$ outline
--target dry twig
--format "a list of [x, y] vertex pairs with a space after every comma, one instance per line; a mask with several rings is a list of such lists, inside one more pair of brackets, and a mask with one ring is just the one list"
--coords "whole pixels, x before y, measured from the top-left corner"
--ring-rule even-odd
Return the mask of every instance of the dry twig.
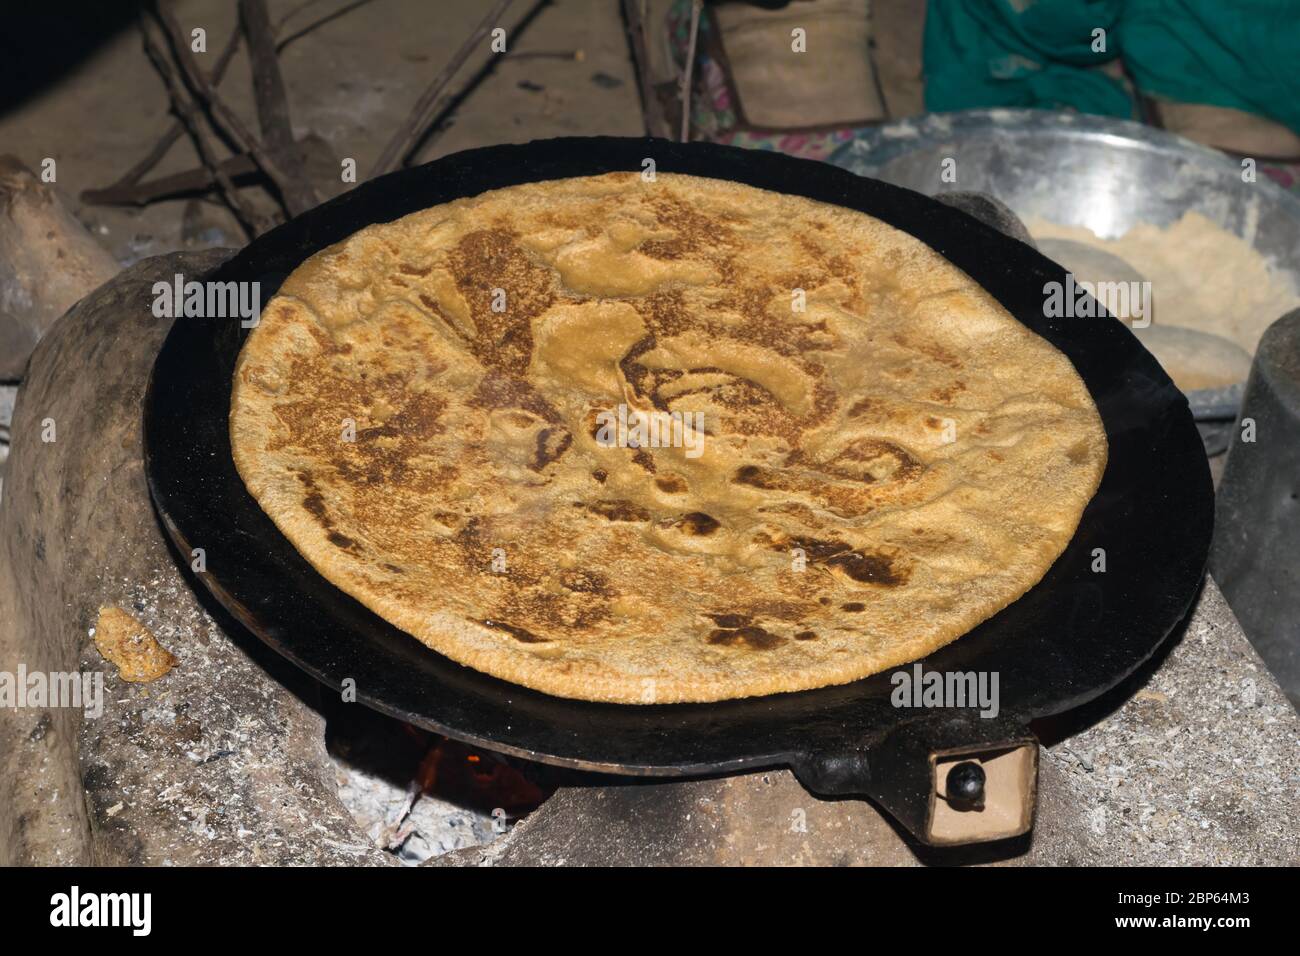
[[288, 197], [293, 193], [293, 183], [282, 167], [208, 83], [195, 61], [180, 25], [164, 3], [156, 2], [150, 10], [168, 38], [172, 52], [190, 89], [206, 108], [215, 128], [222, 128], [238, 145], [241, 151], [248, 153], [276, 188], [290, 212]]
[[[354, 0], [297, 30], [291, 34], [277, 41], [274, 48], [278, 54], [290, 44], [315, 30], [321, 26], [334, 20], [372, 1], [370, 0]], [[310, 0], [285, 14], [277, 23], [277, 32], [283, 28], [285, 23], [301, 10], [312, 5], [316, 0]]]
[[[83, 202], [95, 204], [103, 201], [95, 197], [110, 194], [118, 194], [137, 184], [147, 172], [157, 165], [175, 143], [184, 134], [186, 127], [178, 117], [145, 157], [133, 166], [115, 183], [102, 189], [84, 191], [81, 196]], [[214, 85], [219, 84], [241, 41], [241, 31], [236, 26], [214, 66], [211, 81]]]
[[692, 5], [688, 47], [681, 90], [682, 108], [681, 117], [680, 142], [688, 142], [690, 135], [690, 120], [693, 72], [703, 0], [693, 0]]
[[275, 39], [265, 0], [239, 0], [240, 19], [248, 47], [253, 76], [253, 89], [261, 131], [267, 146], [284, 168], [284, 180], [278, 184], [289, 215], [296, 215], [318, 204], [320, 199], [304, 173], [301, 151], [294, 140], [288, 100], [275, 49]]
[[263, 218], [239, 195], [231, 180], [215, 157], [212, 145], [198, 118], [198, 112], [164, 51], [153, 38], [146, 22], [142, 18], [139, 24], [146, 52], [166, 84], [173, 106], [194, 142], [204, 166], [210, 170], [225, 200], [250, 236], [254, 236], [262, 231]]
[[[116, 205], [146, 205], [153, 201], [171, 196], [210, 189], [217, 183], [212, 171], [205, 167], [174, 174], [145, 183], [139, 182], [147, 172], [157, 165], [186, 130], [185, 124], [177, 117], [149, 153], [112, 184], [104, 188], [82, 191], [81, 200], [89, 204]], [[243, 39], [243, 32], [237, 24], [213, 67], [210, 82], [214, 88], [220, 84]], [[275, 44], [276, 52], [280, 51], [290, 42], [308, 34], [318, 27], [372, 0], [356, 0], [298, 30]], [[249, 156], [240, 154], [222, 161], [221, 166], [232, 178], [246, 176], [257, 171], [257, 166]], [[287, 12], [276, 21], [274, 31], [277, 36], [292, 18], [320, 0], [306, 0]]]
[[426, 130], [429, 123], [437, 114], [444, 89], [481, 41], [498, 22], [513, 0], [499, 0], [439, 73], [418, 100], [408, 120], [388, 143], [369, 174], [371, 179], [400, 166]]
[[652, 78], [645, 29], [645, 0], [623, 0], [623, 10], [633, 48], [633, 58], [637, 74], [644, 124], [648, 135], [667, 138], [672, 136], [669, 122], [663, 111], [658, 108], [656, 88]]

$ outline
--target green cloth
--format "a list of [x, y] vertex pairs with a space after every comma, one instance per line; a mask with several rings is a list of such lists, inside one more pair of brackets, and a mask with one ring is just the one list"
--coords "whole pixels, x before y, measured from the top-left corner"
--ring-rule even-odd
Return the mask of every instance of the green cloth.
[[1266, 116], [1300, 134], [1300, 0], [1126, 0], [1120, 23], [1119, 42], [1127, 66], [1141, 91], [1178, 101], [1228, 107]]
[[[1082, 112], [1128, 118], [1134, 115], [1133, 103], [1121, 82], [1088, 67], [1104, 63], [1118, 55], [1114, 31], [1123, 0], [1036, 0], [930, 0], [927, 9], [923, 48], [926, 108], [933, 112], [992, 107], [1071, 108]], [[1093, 30], [1106, 29], [1104, 52], [1093, 52]]]
[[[1073, 108], [1081, 112], [1122, 117], [1133, 116], [1133, 103], [1123, 84], [1090, 68], [1120, 54], [1141, 93], [1183, 102], [1228, 107], [1267, 116], [1300, 133], [1300, 0], [929, 0], [925, 27], [924, 58], [926, 108], [934, 112], [993, 107]], [[1093, 29], [1107, 30], [1106, 52], [1091, 51]]]

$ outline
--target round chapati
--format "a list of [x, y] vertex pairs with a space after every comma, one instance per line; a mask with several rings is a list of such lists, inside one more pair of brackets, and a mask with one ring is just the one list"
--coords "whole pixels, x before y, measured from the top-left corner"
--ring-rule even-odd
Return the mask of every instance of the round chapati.
[[974, 281], [920, 241], [863, 213], [729, 182], [670, 174], [617, 173], [508, 187], [369, 227], [304, 262], [267, 305], [238, 358], [230, 421], [234, 460], [247, 488], [298, 551], [333, 584], [433, 649], [467, 666], [553, 695], [625, 703], [711, 701], [845, 683], [921, 657], [964, 634], [1032, 588], [1067, 545], [1106, 465], [1105, 430], [1084, 384], [1066, 357], [1011, 316]]

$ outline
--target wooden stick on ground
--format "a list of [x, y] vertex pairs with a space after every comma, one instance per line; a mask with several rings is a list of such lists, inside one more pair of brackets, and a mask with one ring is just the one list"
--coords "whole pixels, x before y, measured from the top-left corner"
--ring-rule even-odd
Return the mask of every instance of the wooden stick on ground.
[[[145, 206], [158, 200], [208, 191], [218, 185], [212, 168], [204, 166], [158, 177], [140, 183], [118, 183], [104, 188], [82, 191], [81, 200], [89, 204], [102, 205]], [[233, 181], [261, 176], [257, 165], [247, 154], [239, 154], [222, 159], [217, 165]]]
[[502, 57], [507, 60], [550, 59], [571, 60], [580, 62], [585, 59], [585, 50], [579, 48], [570, 50], [537, 50], [508, 52]]
[[[150, 169], [156, 166], [185, 131], [185, 124], [177, 117], [146, 156], [128, 170], [121, 178], [111, 185], [97, 190], [85, 190], [81, 195], [82, 201], [93, 204], [102, 201], [91, 197], [118, 194], [136, 185]], [[215, 85], [219, 84], [233, 56], [239, 47], [242, 34], [237, 26], [214, 65], [211, 82]]]
[[644, 123], [647, 135], [667, 138], [672, 136], [669, 120], [659, 106], [650, 67], [648, 47], [646, 41], [644, 0], [623, 0], [623, 10], [632, 46], [633, 59], [637, 75]]
[[146, 22], [142, 17], [139, 26], [144, 42], [146, 52], [166, 84], [173, 106], [192, 138], [204, 164], [211, 171], [223, 197], [250, 237], [261, 233], [263, 225], [262, 218], [240, 195], [214, 155], [213, 148], [199, 119], [195, 108], [169, 59], [153, 38]]
[[305, 174], [299, 146], [294, 141], [288, 100], [275, 49], [275, 37], [265, 0], [239, 0], [240, 20], [248, 46], [253, 76], [253, 89], [261, 131], [268, 149], [283, 166], [285, 179], [279, 184], [288, 213], [295, 216], [319, 203], [319, 198]]
[[[349, 13], [354, 10], [373, 1], [371, 0], [354, 0], [319, 18], [310, 22], [282, 39], [278, 39], [275, 45], [275, 49], [277, 53], [281, 52], [285, 47], [310, 33], [321, 26]], [[305, 8], [311, 6], [314, 0], [309, 1], [283, 15], [276, 23], [277, 34], [282, 30], [284, 26], [296, 13]]]
[[276, 188], [288, 208], [288, 197], [293, 191], [292, 180], [282, 167], [208, 83], [195, 61], [180, 25], [164, 3], [158, 1], [149, 9], [168, 37], [172, 53], [190, 89], [208, 110], [214, 121], [220, 119], [220, 124], [243, 151], [251, 155], [262, 171]]
[[370, 172], [370, 179], [400, 167], [426, 130], [429, 122], [437, 115], [443, 91], [480, 42], [498, 22], [513, 0], [499, 0], [434, 79], [418, 100], [408, 120], [388, 143]]
[[692, 5], [689, 38], [681, 96], [682, 102], [680, 142], [688, 142], [690, 137], [690, 121], [693, 69], [696, 53], [700, 17], [702, 10], [703, 0], [693, 0]]
[[[204, 168], [177, 173], [143, 184], [139, 182], [147, 172], [157, 165], [186, 130], [185, 123], [175, 118], [164, 134], [145, 156], [114, 183], [105, 187], [83, 191], [80, 197], [83, 202], [93, 204], [145, 205], [160, 198], [212, 188], [216, 183], [210, 171]], [[210, 82], [215, 89], [220, 84], [244, 37], [241, 29], [237, 24], [213, 67]], [[337, 10], [307, 25], [275, 44], [276, 52], [282, 50], [289, 42], [307, 35], [320, 26], [372, 1], [354, 0]], [[248, 156], [241, 154], [222, 161], [222, 165], [232, 177], [245, 175], [258, 168]], [[281, 16], [274, 26], [277, 36], [292, 18], [319, 0], [306, 0]]]

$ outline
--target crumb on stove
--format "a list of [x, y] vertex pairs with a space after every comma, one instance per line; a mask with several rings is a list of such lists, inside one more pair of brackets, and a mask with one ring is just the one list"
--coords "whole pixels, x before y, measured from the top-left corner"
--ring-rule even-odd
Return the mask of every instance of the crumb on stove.
[[151, 631], [128, 613], [115, 606], [100, 607], [93, 635], [95, 645], [103, 657], [119, 668], [119, 676], [125, 681], [135, 683], [151, 682], [163, 676], [179, 663], [178, 659], [159, 643]]

